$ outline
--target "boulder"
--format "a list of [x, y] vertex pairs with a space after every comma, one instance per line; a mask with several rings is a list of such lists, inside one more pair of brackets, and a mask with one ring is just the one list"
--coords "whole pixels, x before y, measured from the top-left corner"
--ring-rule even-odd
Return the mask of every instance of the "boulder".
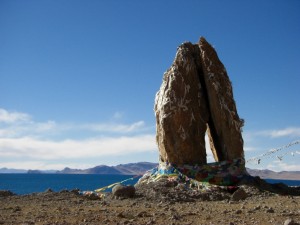
[[112, 190], [112, 192], [113, 196], [118, 197], [126, 198], [130, 198], [134, 197], [135, 193], [135, 187], [130, 185], [126, 186], [119, 184], [115, 186], [114, 186]]
[[231, 200], [234, 201], [238, 201], [246, 199], [248, 196], [248, 195], [243, 188], [240, 188], [234, 192], [231, 197]]
[[5, 197], [12, 196], [16, 195], [14, 193], [8, 190], [0, 190], [0, 197]]

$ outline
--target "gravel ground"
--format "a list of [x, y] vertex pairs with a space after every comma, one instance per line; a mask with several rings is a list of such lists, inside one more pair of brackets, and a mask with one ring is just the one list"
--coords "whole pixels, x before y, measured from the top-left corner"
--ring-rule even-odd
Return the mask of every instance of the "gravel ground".
[[187, 190], [182, 186], [163, 181], [155, 184], [139, 185], [136, 186], [136, 195], [132, 198], [117, 198], [108, 192], [102, 199], [91, 199], [81, 195], [74, 191], [69, 191], [53, 192], [49, 190], [42, 193], [37, 193], [29, 195], [13, 195], [6, 191], [0, 191], [0, 224], [118, 224], [136, 224], [140, 225], [145, 224], [183, 225], [214, 224], [260, 224], [264, 225], [273, 224], [290, 225], [300, 223], [300, 203], [299, 188], [295, 190], [294, 195], [286, 195], [278, 194], [248, 185], [244, 185], [228, 190], [223, 189], [204, 191]]

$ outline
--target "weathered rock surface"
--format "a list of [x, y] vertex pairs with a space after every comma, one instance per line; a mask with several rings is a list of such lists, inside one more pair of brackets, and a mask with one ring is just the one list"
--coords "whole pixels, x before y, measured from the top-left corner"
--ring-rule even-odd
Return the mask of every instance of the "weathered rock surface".
[[239, 118], [233, 96], [232, 86], [225, 68], [219, 59], [216, 52], [213, 48], [204, 38], [200, 38], [199, 46], [201, 53], [201, 61], [206, 89], [207, 93], [210, 116], [208, 123], [208, 134], [214, 157], [216, 161], [231, 160], [237, 158], [244, 158], [243, 145], [243, 141], [241, 133], [241, 129], [244, 121]]
[[156, 129], [156, 138], [160, 155], [160, 161], [164, 162], [168, 162], [179, 165], [186, 164], [206, 164], [205, 133], [208, 131], [214, 157], [216, 161], [220, 161], [240, 158], [244, 158], [243, 149], [243, 140], [241, 134], [241, 129], [243, 122], [238, 116], [233, 96], [231, 84], [224, 67], [220, 61], [214, 49], [208, 44], [204, 38], [201, 38], [199, 44], [185, 43], [179, 46], [174, 62], [164, 75], [162, 84], [156, 96], [155, 101]]
[[131, 185], [126, 186], [119, 184], [115, 186], [114, 186], [112, 190], [112, 192], [113, 196], [118, 197], [126, 198], [130, 198], [134, 197], [135, 193], [135, 187], [133, 186], [129, 186]]
[[164, 75], [163, 81], [159, 91], [156, 96], [155, 105], [157, 141], [160, 153], [160, 161], [169, 162], [177, 164], [185, 164], [189, 163], [196, 164], [206, 164], [206, 156], [204, 135], [206, 130], [206, 124], [209, 117], [209, 113], [202, 86], [199, 79], [199, 72], [201, 72], [200, 55], [199, 47], [190, 43], [183, 43], [178, 49], [173, 65]]
[[234, 201], [238, 201], [243, 200], [247, 198], [247, 194], [243, 188], [240, 188], [236, 191], [235, 191], [231, 197], [231, 200]]
[[299, 225], [299, 223], [297, 223], [294, 221], [292, 221], [294, 220], [290, 218], [288, 219], [284, 222], [284, 225]]
[[8, 190], [0, 190], [0, 197], [12, 196], [15, 195], [14, 193]]

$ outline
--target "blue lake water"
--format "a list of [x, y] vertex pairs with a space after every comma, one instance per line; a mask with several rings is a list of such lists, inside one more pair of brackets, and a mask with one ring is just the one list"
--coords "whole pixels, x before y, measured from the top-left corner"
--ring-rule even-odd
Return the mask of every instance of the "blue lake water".
[[[0, 174], [0, 190], [9, 190], [17, 194], [28, 194], [36, 192], [42, 192], [49, 188], [50, 188], [54, 191], [69, 190], [78, 189], [86, 191], [89, 190], [94, 190], [118, 182], [135, 177], [131, 175], [109, 175], [87, 174]], [[138, 176], [132, 180], [127, 181], [123, 184], [135, 184], [139, 178]]]
[[268, 179], [264, 179], [269, 183], [273, 183], [271, 184], [278, 183], [283, 183], [289, 186], [300, 186], [300, 180], [284, 180]]
[[[109, 175], [87, 174], [46, 174], [0, 174], [0, 190], [9, 190], [17, 194], [28, 194], [36, 192], [42, 192], [49, 188], [50, 188], [54, 191], [66, 190], [72, 190], [77, 188], [81, 190], [94, 190], [102, 187], [134, 177], [130, 175]], [[265, 179], [270, 183], [277, 183], [281, 182], [286, 184], [290, 186], [300, 186], [300, 180], [292, 181], [294, 180], [279, 180]], [[123, 184], [135, 184], [139, 178], [138, 176], [132, 180], [127, 181]]]

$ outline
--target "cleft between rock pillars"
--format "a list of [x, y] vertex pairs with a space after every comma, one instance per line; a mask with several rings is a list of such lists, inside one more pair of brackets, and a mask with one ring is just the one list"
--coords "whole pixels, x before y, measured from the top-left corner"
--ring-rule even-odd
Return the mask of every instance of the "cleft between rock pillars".
[[178, 47], [174, 62], [169, 69], [165, 72], [160, 89], [156, 94], [155, 103], [156, 129], [156, 139], [159, 150], [160, 163], [168, 163], [179, 166], [184, 165], [207, 165], [205, 141], [205, 134], [207, 133], [209, 138], [211, 149], [216, 162], [227, 161], [240, 159], [244, 162], [243, 140], [241, 132], [243, 124], [243, 120], [239, 118], [233, 96], [232, 86], [224, 66], [219, 59], [215, 50], [202, 36], [198, 44], [184, 43]]

